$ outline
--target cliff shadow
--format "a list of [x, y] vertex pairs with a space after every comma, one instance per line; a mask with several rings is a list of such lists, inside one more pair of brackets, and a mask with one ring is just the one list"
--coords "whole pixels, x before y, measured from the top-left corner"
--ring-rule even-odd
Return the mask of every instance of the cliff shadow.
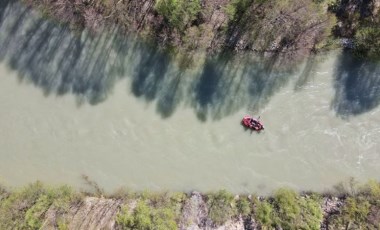
[[335, 95], [332, 104], [332, 108], [336, 111], [337, 115], [345, 117], [353, 115], [359, 115], [369, 111], [377, 107], [380, 103], [380, 64], [361, 59], [356, 58], [348, 52], [343, 52], [343, 54], [338, 58], [334, 75], [334, 81]]

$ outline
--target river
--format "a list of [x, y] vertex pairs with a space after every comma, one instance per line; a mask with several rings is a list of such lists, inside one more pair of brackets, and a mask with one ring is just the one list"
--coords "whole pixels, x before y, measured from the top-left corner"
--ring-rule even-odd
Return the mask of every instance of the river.
[[[84, 183], [80, 175], [86, 175], [108, 191], [123, 187], [139, 190], [147, 189], [162, 190], [196, 190], [207, 191], [224, 188], [239, 193], [254, 192], [265, 194], [278, 187], [287, 186], [297, 189], [322, 191], [352, 176], [360, 180], [380, 179], [380, 66], [355, 59], [343, 51], [336, 51], [311, 57], [302, 64], [286, 71], [272, 68], [268, 63], [248, 56], [232, 57], [222, 55], [206, 58], [204, 62], [186, 70], [160, 50], [133, 37], [122, 38], [114, 28], [100, 36], [82, 32], [71, 32], [69, 28], [51, 23], [18, 3], [0, 3], [0, 182], [6, 185], [16, 186], [39, 180], [52, 184], [66, 183], [80, 188]], [[239, 123], [245, 114], [260, 115], [266, 129], [258, 134], [245, 130]]]

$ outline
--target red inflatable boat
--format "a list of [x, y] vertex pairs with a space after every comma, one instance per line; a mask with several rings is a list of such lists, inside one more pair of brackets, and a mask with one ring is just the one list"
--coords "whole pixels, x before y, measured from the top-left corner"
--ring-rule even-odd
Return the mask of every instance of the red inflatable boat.
[[260, 131], [264, 129], [264, 126], [259, 120], [247, 115], [242, 119], [242, 123], [245, 127], [256, 131]]

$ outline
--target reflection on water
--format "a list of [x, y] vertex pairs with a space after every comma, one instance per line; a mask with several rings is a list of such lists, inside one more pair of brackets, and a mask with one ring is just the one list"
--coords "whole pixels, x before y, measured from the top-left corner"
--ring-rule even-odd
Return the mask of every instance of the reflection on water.
[[[236, 192], [260, 191], [267, 192], [277, 186], [289, 185], [299, 188], [322, 189], [350, 176], [361, 178], [378, 177], [380, 144], [379, 119], [379, 65], [356, 60], [345, 53], [313, 56], [309, 57], [302, 66], [281, 71], [273, 67], [278, 60], [247, 56], [232, 56], [225, 53], [198, 60], [194, 68], [184, 70], [179, 67], [173, 58], [157, 48], [132, 37], [126, 39], [118, 35], [117, 28], [109, 28], [109, 32], [97, 37], [83, 31], [72, 34], [66, 26], [60, 26], [43, 19], [30, 10], [13, 1], [0, 1], [0, 88], [0, 103], [2, 107], [0, 115], [0, 180], [14, 185], [40, 179], [51, 182], [64, 182], [78, 185], [83, 172], [109, 189], [124, 185], [137, 189], [147, 188], [188, 189], [215, 189], [223, 187]], [[267, 130], [261, 134], [246, 132], [239, 124], [241, 117], [251, 111], [261, 115]]]

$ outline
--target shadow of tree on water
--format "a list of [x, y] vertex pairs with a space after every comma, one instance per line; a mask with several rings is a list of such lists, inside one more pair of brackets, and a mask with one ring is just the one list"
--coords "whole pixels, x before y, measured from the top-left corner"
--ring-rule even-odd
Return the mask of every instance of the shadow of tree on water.
[[33, 11], [20, 5], [20, 3], [14, 2], [10, 2], [1, 6], [1, 12], [8, 14], [6, 17], [1, 17], [0, 54], [1, 59], [5, 58], [9, 61], [10, 67], [18, 71], [20, 81], [27, 81], [42, 89], [46, 95], [52, 94], [61, 95], [72, 93], [78, 96], [78, 101], [87, 101], [93, 104], [103, 101], [114, 84], [117, 77], [115, 74], [109, 74], [114, 60], [110, 57], [113, 51], [112, 47], [114, 43], [116, 29], [111, 28], [109, 33], [105, 33], [100, 36], [92, 36], [88, 33], [84, 32], [78, 32], [74, 35], [66, 25], [58, 25], [40, 17]]
[[[20, 81], [28, 82], [43, 90], [45, 95], [61, 95], [72, 94], [76, 96], [79, 106], [83, 103], [97, 104], [107, 100], [117, 82], [124, 78], [129, 79], [128, 89], [133, 95], [148, 103], [155, 103], [158, 114], [165, 118], [170, 117], [181, 104], [193, 109], [199, 120], [217, 120], [243, 109], [256, 112], [262, 108], [278, 90], [289, 82], [290, 77], [295, 75], [298, 67], [277, 70], [276, 64], [282, 61], [281, 55], [268, 58], [246, 55], [233, 55], [226, 51], [207, 57], [197, 68], [184, 70], [173, 57], [158, 47], [131, 36], [122, 35], [116, 26], [109, 26], [106, 32], [96, 35], [83, 31], [72, 32], [66, 25], [59, 25], [40, 17], [37, 13], [15, 1], [1, 1], [0, 6], [0, 59], [8, 61], [10, 67], [18, 72]], [[354, 100], [350, 99], [352, 93], [351, 77], [344, 77], [346, 71], [354, 75], [355, 70], [345, 69], [348, 60], [342, 59], [341, 67], [337, 70], [336, 84], [337, 94], [334, 106], [339, 114], [350, 106], [352, 115], [360, 110], [364, 112], [378, 105], [378, 89], [369, 97], [359, 96], [360, 108], [353, 109]], [[379, 84], [372, 72], [379, 70], [363, 64], [368, 71], [368, 84]], [[361, 85], [362, 88], [354, 87], [354, 91], [370, 91], [369, 86]], [[309, 74], [306, 68], [304, 79], [299, 79], [301, 86]], [[315, 65], [310, 59], [310, 66]]]
[[169, 56], [161, 52], [157, 47], [145, 46], [143, 44], [139, 44], [139, 50], [136, 52], [140, 53], [141, 57], [139, 64], [135, 68], [132, 78], [132, 91], [135, 95], [139, 97], [143, 96], [147, 101], [151, 101], [155, 99], [159, 93], [161, 89], [170, 64], [170, 60]]
[[112, 91], [117, 81], [125, 77], [130, 77], [130, 90], [133, 95], [149, 102], [156, 102], [157, 112], [164, 118], [171, 116], [181, 103], [194, 109], [199, 119], [219, 119], [247, 106], [257, 109], [282, 85], [286, 83], [286, 78], [280, 78], [272, 71], [267, 71], [271, 65], [265, 64], [258, 59], [241, 58], [226, 52], [206, 58], [200, 68], [195, 71], [181, 69], [171, 56], [155, 46], [131, 37], [120, 36], [117, 27], [110, 27], [107, 32], [94, 36], [85, 31], [77, 31], [73, 33], [66, 25], [58, 25], [40, 17], [30, 9], [23, 7], [20, 3], [8, 1], [1, 4], [0, 15], [0, 57], [7, 60], [12, 68], [19, 72], [19, 80], [29, 82], [42, 89], [45, 95], [64, 95], [70, 93], [76, 96], [79, 104], [88, 102], [94, 104], [104, 101]]
[[288, 69], [288, 72], [284, 70], [281, 71], [272, 69], [276, 60], [276, 56], [264, 59], [259, 57], [254, 58], [238, 57], [227, 52], [214, 57], [207, 59], [204, 65], [198, 80], [194, 82], [191, 88], [192, 96], [192, 105], [195, 110], [197, 115], [200, 120], [205, 120], [209, 118], [216, 120], [220, 119], [241, 109], [246, 108], [251, 112], [256, 112], [264, 106], [269, 101], [270, 97], [289, 81], [290, 76], [294, 69]]
[[343, 52], [337, 61], [334, 76], [334, 80], [335, 96], [332, 103], [333, 108], [339, 116], [345, 117], [353, 115], [359, 115], [369, 111], [377, 107], [380, 103], [380, 63], [373, 63], [360, 59], [354, 57], [347, 52]]

